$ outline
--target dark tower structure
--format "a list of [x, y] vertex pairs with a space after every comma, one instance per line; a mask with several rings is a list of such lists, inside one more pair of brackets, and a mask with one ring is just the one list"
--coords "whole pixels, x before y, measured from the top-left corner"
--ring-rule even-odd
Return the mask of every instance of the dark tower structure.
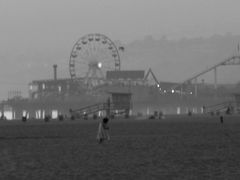
[[53, 65], [54, 75], [54, 80], [57, 80], [57, 65], [55, 64]]

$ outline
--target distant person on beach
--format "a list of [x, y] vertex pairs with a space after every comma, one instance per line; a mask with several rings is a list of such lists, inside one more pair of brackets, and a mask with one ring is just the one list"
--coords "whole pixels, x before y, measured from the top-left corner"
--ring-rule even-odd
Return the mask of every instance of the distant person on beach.
[[7, 119], [4, 115], [3, 113], [0, 118], [2, 120], [6, 120]]
[[223, 124], [223, 116], [220, 116], [220, 123]]
[[105, 140], [110, 140], [109, 132], [109, 128], [108, 124], [109, 120], [106, 116], [99, 124], [98, 128], [97, 139], [99, 143], [101, 143]]
[[230, 106], [228, 106], [226, 112], [226, 114], [230, 114], [231, 113], [231, 109]]
[[202, 109], [202, 113], [205, 114], [206, 112], [206, 106], [203, 105]]

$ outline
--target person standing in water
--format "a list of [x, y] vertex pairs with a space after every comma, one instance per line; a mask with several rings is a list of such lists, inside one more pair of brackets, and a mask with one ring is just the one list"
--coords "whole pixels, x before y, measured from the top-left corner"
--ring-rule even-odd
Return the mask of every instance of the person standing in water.
[[99, 143], [101, 143], [105, 140], [110, 140], [109, 132], [109, 128], [108, 124], [109, 120], [108, 117], [105, 117], [99, 124], [98, 128], [97, 139]]

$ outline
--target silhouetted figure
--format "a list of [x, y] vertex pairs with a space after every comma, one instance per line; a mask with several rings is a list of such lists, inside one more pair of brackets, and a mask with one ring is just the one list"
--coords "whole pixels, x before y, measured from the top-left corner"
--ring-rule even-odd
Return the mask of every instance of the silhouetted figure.
[[163, 119], [164, 117], [163, 112], [161, 111], [159, 111], [159, 119]]
[[88, 120], [88, 114], [87, 113], [83, 115], [83, 119], [86, 120]]
[[188, 112], [188, 116], [192, 116], [192, 111], [189, 110]]
[[46, 115], [44, 118], [45, 123], [46, 122], [49, 122], [51, 118], [51, 116], [50, 115]]
[[231, 112], [230, 106], [229, 105], [226, 111], [226, 114], [230, 114]]
[[204, 115], [206, 112], [206, 106], [203, 105], [202, 110]]
[[22, 116], [22, 122], [26, 122], [27, 120], [27, 116]]
[[220, 123], [223, 124], [223, 116], [220, 116]]
[[5, 114], [2, 114], [0, 119], [2, 120], [6, 120], [7, 118], [3, 115]]
[[106, 116], [105, 118], [103, 118], [102, 122], [99, 123], [98, 131], [97, 135], [97, 139], [99, 143], [101, 143], [105, 140], [110, 140], [109, 132], [107, 131], [109, 131], [109, 127], [108, 124], [109, 120]]
[[64, 119], [64, 117], [61, 113], [59, 116], [58, 114], [58, 119], [59, 121], [63, 121]]

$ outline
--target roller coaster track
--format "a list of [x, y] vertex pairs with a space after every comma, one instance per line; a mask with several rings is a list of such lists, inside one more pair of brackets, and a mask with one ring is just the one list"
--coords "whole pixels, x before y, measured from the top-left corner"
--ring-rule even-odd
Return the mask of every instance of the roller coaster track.
[[210, 113], [223, 112], [227, 112], [227, 109], [229, 109], [230, 113], [233, 113], [234, 109], [236, 110], [234, 111], [238, 110], [239, 106], [239, 102], [233, 101], [226, 101], [228, 102], [223, 102], [218, 104], [212, 105], [205, 107], [206, 109], [205, 108], [205, 113]]
[[75, 110], [70, 109], [71, 116], [72, 115], [76, 115], [80, 117], [84, 117], [84, 115], [89, 115], [98, 113], [100, 111], [108, 111], [106, 110], [113, 111], [118, 110], [120, 114], [121, 113], [126, 111], [126, 109], [129, 109], [129, 106], [127, 105], [120, 105], [116, 106], [112, 103], [108, 104], [109, 103], [97, 103], [99, 104], [95, 104], [88, 106], [83, 107], [78, 109], [73, 109]]
[[181, 83], [172, 87], [171, 89], [175, 89], [174, 90], [182, 86], [182, 85], [190, 83], [193, 79], [194, 80], [200, 76], [212, 70], [216, 70], [217, 67], [225, 65], [240, 65], [240, 55], [235, 55], [237, 56], [233, 56], [222, 61], [223, 62], [218, 63], [203, 71], [195, 75], [190, 78], [187, 79]]
[[80, 116], [84, 116], [86, 114], [93, 114], [103, 110], [106, 110], [108, 106], [107, 103], [99, 103], [97, 104], [96, 104], [84, 107], [79, 109], [76, 109], [72, 110], [71, 108], [70, 113], [72, 114], [76, 114], [76, 113]]

